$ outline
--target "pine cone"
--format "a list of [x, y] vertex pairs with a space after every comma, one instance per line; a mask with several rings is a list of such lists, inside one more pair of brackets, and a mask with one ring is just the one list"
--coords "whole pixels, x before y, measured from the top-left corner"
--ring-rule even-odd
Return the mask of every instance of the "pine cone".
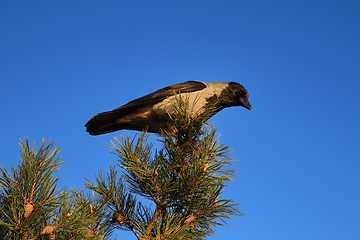
[[28, 204], [27, 202], [24, 208], [24, 217], [27, 218], [29, 217], [32, 212], [34, 207], [33, 208], [33, 204], [28, 202]]
[[42, 230], [41, 234], [44, 234], [42, 235], [47, 234], [51, 234], [53, 232], [54, 228], [54, 227], [49, 225], [47, 226]]
[[204, 173], [208, 172], [208, 170], [209, 164], [204, 164], [203, 167], [203, 172], [206, 172]]
[[189, 215], [186, 219], [184, 223], [188, 223], [192, 222], [195, 218], [195, 216], [193, 215]]
[[124, 223], [123, 218], [124, 220], [124, 218], [122, 214], [118, 212], [114, 212], [113, 219], [113, 220], [118, 222], [122, 227]]

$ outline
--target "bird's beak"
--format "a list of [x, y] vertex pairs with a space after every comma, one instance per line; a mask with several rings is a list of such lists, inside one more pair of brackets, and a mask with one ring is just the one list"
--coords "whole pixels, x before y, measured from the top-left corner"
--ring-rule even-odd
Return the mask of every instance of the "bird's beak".
[[252, 108], [249, 102], [247, 101], [249, 100], [241, 99], [240, 100], [244, 107], [248, 109], [248, 110], [252, 110]]

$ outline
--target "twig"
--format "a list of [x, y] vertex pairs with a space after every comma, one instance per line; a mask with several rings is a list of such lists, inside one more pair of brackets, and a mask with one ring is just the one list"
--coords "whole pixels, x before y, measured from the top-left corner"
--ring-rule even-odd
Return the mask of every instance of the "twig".
[[26, 199], [22, 192], [20, 188], [20, 186], [18, 182], [14, 176], [14, 182], [16, 186], [16, 187], [19, 192], [21, 196], [24, 200], [25, 203], [26, 201]]
[[192, 215], [189, 215], [184, 222], [185, 223], [189, 223], [195, 220], [196, 216], [197, 217], [204, 212], [213, 206], [216, 205], [217, 201], [216, 199], [215, 201], [210, 204], [206, 207], [204, 208]]
[[151, 230], [154, 226], [156, 220], [161, 211], [161, 207], [158, 205], [157, 204], [155, 212], [149, 224], [149, 225], [146, 230], [147, 234], [150, 235]]
[[39, 166], [40, 161], [39, 161], [35, 164], [37, 164], [35, 168], [35, 173], [32, 186], [30, 196], [29, 203], [32, 203], [33, 202], [33, 198], [35, 190], [36, 182], [38, 174], [39, 169], [37, 169], [41, 166]]

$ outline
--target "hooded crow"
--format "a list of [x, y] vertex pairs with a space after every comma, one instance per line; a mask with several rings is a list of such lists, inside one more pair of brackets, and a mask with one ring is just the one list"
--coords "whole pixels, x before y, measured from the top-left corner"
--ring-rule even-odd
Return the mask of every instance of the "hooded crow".
[[212, 82], [214, 83], [195, 81], [187, 81], [187, 82], [176, 84], [166, 87], [147, 95], [129, 102], [122, 106], [111, 111], [100, 113], [91, 118], [85, 125], [87, 131], [91, 135], [99, 135], [124, 129], [141, 131], [147, 128], [148, 132], [159, 133], [160, 129], [168, 130], [171, 124], [169, 113], [173, 111], [173, 106], [172, 102], [177, 95], [180, 95], [181, 99], [186, 99], [189, 104], [189, 111], [196, 113], [208, 104], [216, 104], [216, 110], [214, 114], [225, 108], [233, 106], [241, 106], [251, 110], [251, 106], [248, 100], [248, 92], [241, 84], [234, 82]]

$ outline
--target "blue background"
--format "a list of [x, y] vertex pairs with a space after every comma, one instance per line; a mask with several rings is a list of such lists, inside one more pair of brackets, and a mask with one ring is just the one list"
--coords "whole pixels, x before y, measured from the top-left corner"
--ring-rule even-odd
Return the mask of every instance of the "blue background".
[[[94, 173], [117, 163], [116, 158], [105, 145], [121, 133], [133, 137], [135, 132], [125, 131], [94, 137], [85, 132], [84, 124], [95, 114], [112, 109], [165, 86], [189, 80], [214, 81], [237, 81], [248, 89], [253, 111], [237, 107], [226, 109], [211, 119], [221, 136], [219, 141], [228, 143], [239, 160], [232, 166], [238, 170], [238, 177], [225, 191], [224, 196], [242, 204], [238, 207], [247, 215], [228, 222], [232, 227], [215, 228], [219, 239], [335, 239], [360, 239], [359, 216], [360, 124], [360, 1], [260, 1], [80, 1], [0, 1], [0, 99], [1, 105], [0, 164], [8, 169], [19, 162], [19, 139], [25, 137], [39, 146], [42, 138], [55, 140], [62, 149], [61, 155], [66, 162], [58, 173], [61, 177], [59, 187], [67, 186], [81, 188], [85, 177], [94, 180]], [[117, 232], [119, 239], [136, 239], [130, 232]], [[158, 147], [155, 134], [149, 138]]]

